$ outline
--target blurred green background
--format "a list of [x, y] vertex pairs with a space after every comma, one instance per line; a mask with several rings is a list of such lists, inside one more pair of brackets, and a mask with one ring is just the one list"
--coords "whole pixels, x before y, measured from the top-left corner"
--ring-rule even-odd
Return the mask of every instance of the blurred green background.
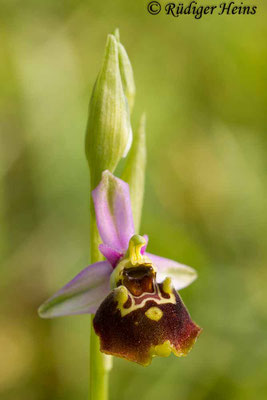
[[198, 270], [199, 279], [181, 294], [194, 320], [205, 329], [188, 358], [155, 359], [148, 369], [116, 358], [111, 376], [110, 400], [124, 399], [159, 400], [267, 399], [267, 343], [266, 339], [267, 221], [266, 129], [267, 115], [267, 43], [266, 4], [257, 0], [258, 10], [256, 16], [207, 16], [197, 21], [191, 16], [174, 17], [148, 15], [144, 1], [54, 0], [2, 0], [0, 10], [0, 112], [1, 116], [0, 159], [1, 258], [0, 281], [0, 400], [67, 400], [87, 398], [90, 317], [86, 316], [67, 317], [56, 320], [41, 320], [37, 315], [37, 307], [49, 296], [87, 265], [89, 252], [89, 175], [84, 153], [84, 138], [89, 98], [102, 58], [107, 34], [119, 26], [122, 40], [131, 59], [135, 74], [137, 95], [132, 124], [134, 130], [142, 112], [146, 110], [148, 156], [146, 190], [141, 233], [150, 234], [149, 251], [192, 265]]

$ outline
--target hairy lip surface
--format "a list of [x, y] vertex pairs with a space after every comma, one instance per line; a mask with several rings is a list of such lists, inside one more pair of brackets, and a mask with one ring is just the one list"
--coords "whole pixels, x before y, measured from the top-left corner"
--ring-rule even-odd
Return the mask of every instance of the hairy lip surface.
[[[95, 331], [100, 338], [101, 351], [105, 353], [124, 358], [138, 363], [145, 366], [150, 364], [153, 356], [159, 355], [155, 349], [163, 346], [168, 343], [169, 350], [173, 352], [176, 356], [184, 356], [190, 351], [201, 330], [191, 319], [179, 295], [174, 291], [175, 302], [157, 303], [148, 295], [143, 306], [132, 311], [126, 315], [122, 316], [115, 300], [113, 292], [105, 299], [98, 309], [93, 322]], [[160, 309], [162, 313], [162, 317], [158, 320], [153, 320], [146, 316], [146, 312], [152, 307], [156, 307]], [[162, 290], [162, 283], [158, 285], [160, 293]]]

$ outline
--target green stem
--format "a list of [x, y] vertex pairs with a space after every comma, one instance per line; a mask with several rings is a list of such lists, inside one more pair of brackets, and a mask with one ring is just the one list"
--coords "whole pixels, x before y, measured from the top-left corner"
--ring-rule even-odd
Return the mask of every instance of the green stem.
[[[89, 386], [89, 400], [108, 400], [108, 377], [111, 364], [111, 357], [104, 354], [100, 352], [100, 345], [98, 336], [95, 334], [93, 326], [93, 316], [92, 314], [91, 323], [90, 350], [90, 367]], [[98, 249], [99, 244], [100, 240], [99, 234], [97, 229], [96, 220], [93, 204], [92, 203], [90, 208], [91, 214], [90, 233], [91, 243], [91, 264], [103, 260], [102, 256]]]
[[92, 323], [93, 317], [92, 315], [91, 324], [90, 351], [90, 372], [89, 385], [90, 383], [89, 394], [90, 392], [89, 399], [92, 400], [108, 400], [108, 378], [109, 372], [106, 366], [106, 356], [100, 352], [99, 347], [99, 337], [95, 334]]

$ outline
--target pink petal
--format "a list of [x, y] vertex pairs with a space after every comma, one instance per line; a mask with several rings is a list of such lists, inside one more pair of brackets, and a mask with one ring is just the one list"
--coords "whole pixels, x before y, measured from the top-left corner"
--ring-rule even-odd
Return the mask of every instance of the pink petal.
[[89, 313], [94, 314], [102, 301], [107, 296], [110, 291], [110, 276], [112, 272], [112, 268], [109, 262], [103, 261], [91, 265], [82, 270], [78, 275], [44, 303], [40, 307], [38, 311], [40, 316], [44, 318], [51, 318], [66, 315], [80, 314]]
[[104, 244], [121, 252], [125, 252], [127, 250], [130, 238], [134, 235], [134, 226], [130, 198], [129, 187], [127, 183], [116, 177], [107, 170], [102, 173], [102, 179], [98, 186], [92, 191], [92, 195], [94, 203], [98, 230]]
[[123, 255], [124, 254], [104, 244], [100, 244], [99, 246], [99, 250], [110, 263], [114, 268], [117, 264], [119, 260]]
[[157, 267], [157, 281], [162, 282], [167, 276], [172, 279], [172, 283], [176, 290], [179, 290], [189, 285], [197, 278], [197, 274], [195, 270], [191, 267], [184, 265], [172, 260], [148, 253], [146, 254], [150, 259]]

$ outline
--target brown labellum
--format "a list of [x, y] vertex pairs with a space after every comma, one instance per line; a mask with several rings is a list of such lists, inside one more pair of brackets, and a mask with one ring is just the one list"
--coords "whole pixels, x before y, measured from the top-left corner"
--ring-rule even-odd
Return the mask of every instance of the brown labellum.
[[201, 331], [201, 330], [192, 320], [180, 297], [174, 289], [166, 290], [163, 283], [158, 285], [155, 280], [155, 272], [148, 266], [143, 265], [135, 268], [125, 269], [123, 276], [123, 284], [112, 291], [102, 303], [97, 311], [93, 322], [95, 331], [100, 338], [101, 351], [105, 353], [120, 357], [145, 365], [150, 365], [153, 356], [167, 356], [172, 352], [177, 356], [184, 356], [189, 352]]

